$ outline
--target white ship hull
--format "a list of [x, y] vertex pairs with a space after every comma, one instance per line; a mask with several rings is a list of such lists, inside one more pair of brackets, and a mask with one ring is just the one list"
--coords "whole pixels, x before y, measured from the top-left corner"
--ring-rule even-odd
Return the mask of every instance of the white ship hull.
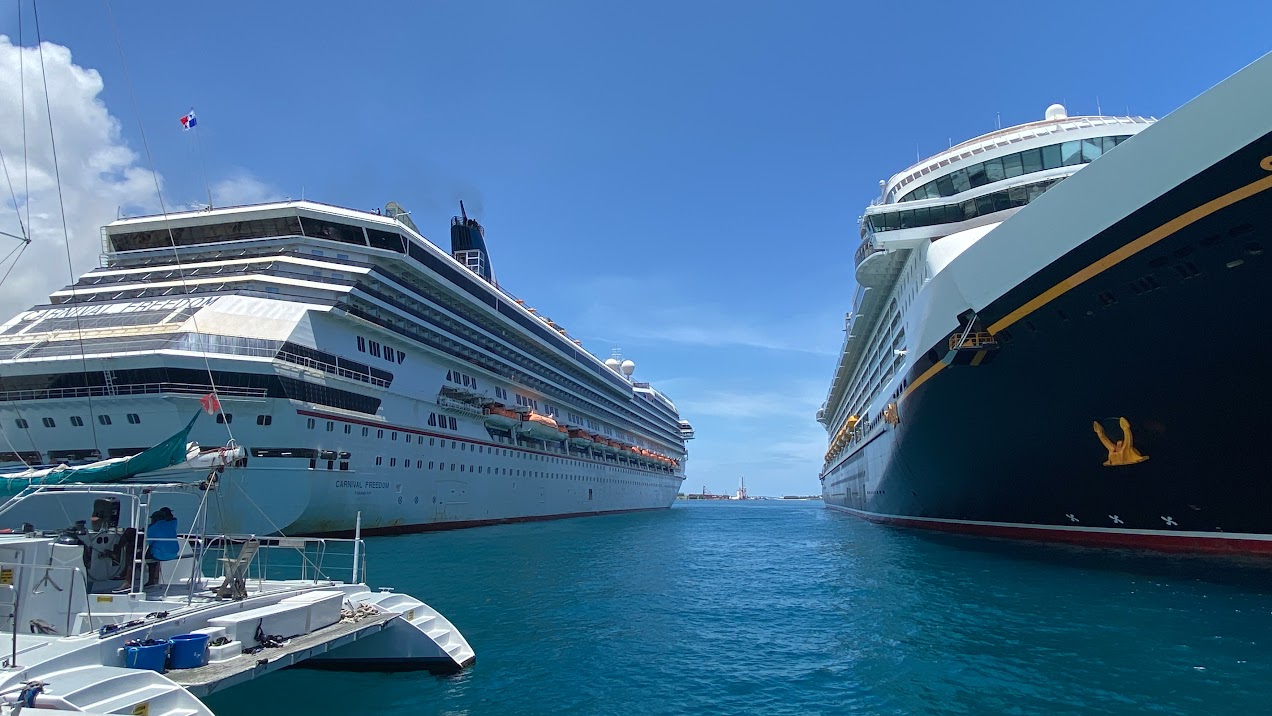
[[[201, 213], [181, 219], [196, 231], [208, 224], [208, 247], [249, 225], [284, 234], [238, 241], [230, 262], [193, 245], [184, 286], [159, 281], [174, 274], [164, 218], [116, 221], [111, 268], [86, 274], [76, 291], [55, 292], [50, 306], [39, 306], [0, 325], [0, 462], [54, 462], [130, 455], [168, 438], [200, 408], [200, 397], [216, 392], [222, 412], [196, 421], [189, 438], [207, 447], [233, 442], [247, 452], [246, 463], [225, 469], [208, 509], [209, 531], [299, 535], [351, 534], [359, 512], [365, 534], [383, 534], [671, 507], [684, 479], [685, 442], [693, 432], [664, 395], [630, 377], [635, 364], [596, 360], [556, 327], [416, 235], [412, 227], [375, 215], [310, 204], [289, 204]], [[606, 436], [646, 453], [576, 444], [555, 424]], [[199, 285], [201, 271], [250, 278], [251, 283]], [[336, 219], [344, 240], [297, 235]], [[164, 471], [140, 476], [150, 481], [201, 480], [208, 476]], [[277, 227], [303, 213], [307, 227]], [[198, 296], [151, 299], [169, 289]], [[381, 243], [355, 246], [366, 235]], [[385, 235], [402, 242], [384, 249]]]
[[[640, 468], [596, 456], [586, 457], [498, 442], [485, 431], [480, 416], [458, 416], [458, 431], [444, 433], [342, 414], [317, 406], [299, 407], [286, 399], [222, 399], [225, 413], [252, 419], [251, 424], [232, 423], [234, 439], [242, 445], [316, 449], [350, 453], [349, 470], [339, 469], [344, 460], [316, 460], [313, 468], [308, 457], [249, 457], [246, 466], [226, 469], [209, 515], [209, 529], [222, 532], [299, 535], [330, 535], [352, 533], [356, 514], [360, 512], [365, 534], [388, 534], [671, 507], [684, 477]], [[151, 445], [169, 436], [171, 426], [200, 408], [196, 396], [97, 397], [93, 402], [96, 413], [132, 413], [141, 416], [140, 424], [125, 424], [115, 438], [121, 444]], [[64, 400], [24, 406], [23, 414], [49, 415], [62, 425], [69, 415], [85, 413], [85, 400]], [[205, 415], [191, 432], [191, 439], [206, 445], [224, 441], [224, 427]], [[17, 413], [8, 406], [0, 409], [0, 418], [11, 425]], [[271, 426], [255, 425], [256, 414], [272, 415]], [[67, 438], [50, 436], [46, 444], [59, 444]], [[200, 480], [206, 475], [190, 473], [183, 479]]]

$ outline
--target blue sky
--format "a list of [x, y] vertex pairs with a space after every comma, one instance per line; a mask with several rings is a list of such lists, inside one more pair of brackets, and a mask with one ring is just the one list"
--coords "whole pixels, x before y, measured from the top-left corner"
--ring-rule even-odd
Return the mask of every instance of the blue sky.
[[[684, 490], [732, 491], [744, 475], [752, 494], [814, 493], [826, 437], [813, 416], [826, 391], [851, 297], [857, 218], [882, 180], [923, 156], [996, 127], [1037, 119], [1051, 102], [1064, 102], [1071, 113], [1136, 114], [1162, 116], [1263, 54], [1272, 9], [1258, 3], [1123, 2], [1052, 4], [951, 3], [739, 2], [384, 2], [113, 2], [135, 94], [136, 112], [103, 3], [40, 3], [43, 37], [70, 50], [49, 80], [64, 185], [69, 183], [73, 242], [80, 265], [95, 261], [97, 227], [113, 219], [117, 206], [154, 207], [155, 200], [138, 124], [143, 123], [167, 202], [186, 206], [206, 194], [191, 135], [181, 133], [177, 118], [195, 107], [207, 178], [219, 203], [299, 196], [364, 209], [401, 202], [427, 236], [446, 246], [448, 221], [460, 198], [486, 227], [496, 278], [605, 358], [615, 345], [638, 364], [636, 376], [663, 388], [697, 429]], [[6, 316], [68, 280], [63, 266], [38, 262], [0, 302]], [[15, 71], [0, 72], [0, 145], [10, 160], [21, 147]], [[60, 249], [56, 207], [33, 191], [35, 235]], [[0, 34], [18, 38], [15, 4], [0, 7]], [[29, 0], [24, 0], [24, 45], [34, 44]]]

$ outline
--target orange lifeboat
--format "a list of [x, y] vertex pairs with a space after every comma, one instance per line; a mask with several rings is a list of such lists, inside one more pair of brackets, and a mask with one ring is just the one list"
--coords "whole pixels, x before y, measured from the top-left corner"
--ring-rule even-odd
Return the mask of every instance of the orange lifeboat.
[[554, 419], [546, 415], [531, 411], [520, 423], [519, 430], [522, 434], [532, 438], [544, 440], [561, 440], [561, 434]]
[[484, 422], [489, 426], [495, 427], [503, 429], [508, 429], [516, 426], [521, 422], [520, 417], [517, 413], [498, 404], [495, 404], [484, 408]]
[[593, 436], [585, 431], [577, 428], [570, 428], [568, 433], [571, 444], [577, 447], [591, 447], [594, 442]]

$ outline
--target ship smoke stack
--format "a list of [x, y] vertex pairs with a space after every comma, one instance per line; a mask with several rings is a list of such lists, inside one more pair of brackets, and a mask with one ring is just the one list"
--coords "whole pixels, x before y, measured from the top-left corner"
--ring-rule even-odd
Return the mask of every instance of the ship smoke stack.
[[489, 257], [484, 240], [484, 228], [474, 219], [468, 217], [462, 201], [460, 201], [461, 215], [451, 219], [451, 244], [452, 256], [463, 265], [489, 282], [493, 282]]

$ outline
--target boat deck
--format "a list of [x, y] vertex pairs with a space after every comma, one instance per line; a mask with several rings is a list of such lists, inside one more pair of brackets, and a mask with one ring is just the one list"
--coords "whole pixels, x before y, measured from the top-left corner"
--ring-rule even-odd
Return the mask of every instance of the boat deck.
[[267, 648], [252, 654], [245, 653], [231, 659], [192, 669], [169, 670], [164, 675], [199, 698], [236, 684], [244, 682], [275, 670], [296, 664], [361, 638], [379, 632], [400, 615], [392, 612], [385, 612], [353, 622], [340, 622], [305, 635], [292, 638], [280, 647]]

